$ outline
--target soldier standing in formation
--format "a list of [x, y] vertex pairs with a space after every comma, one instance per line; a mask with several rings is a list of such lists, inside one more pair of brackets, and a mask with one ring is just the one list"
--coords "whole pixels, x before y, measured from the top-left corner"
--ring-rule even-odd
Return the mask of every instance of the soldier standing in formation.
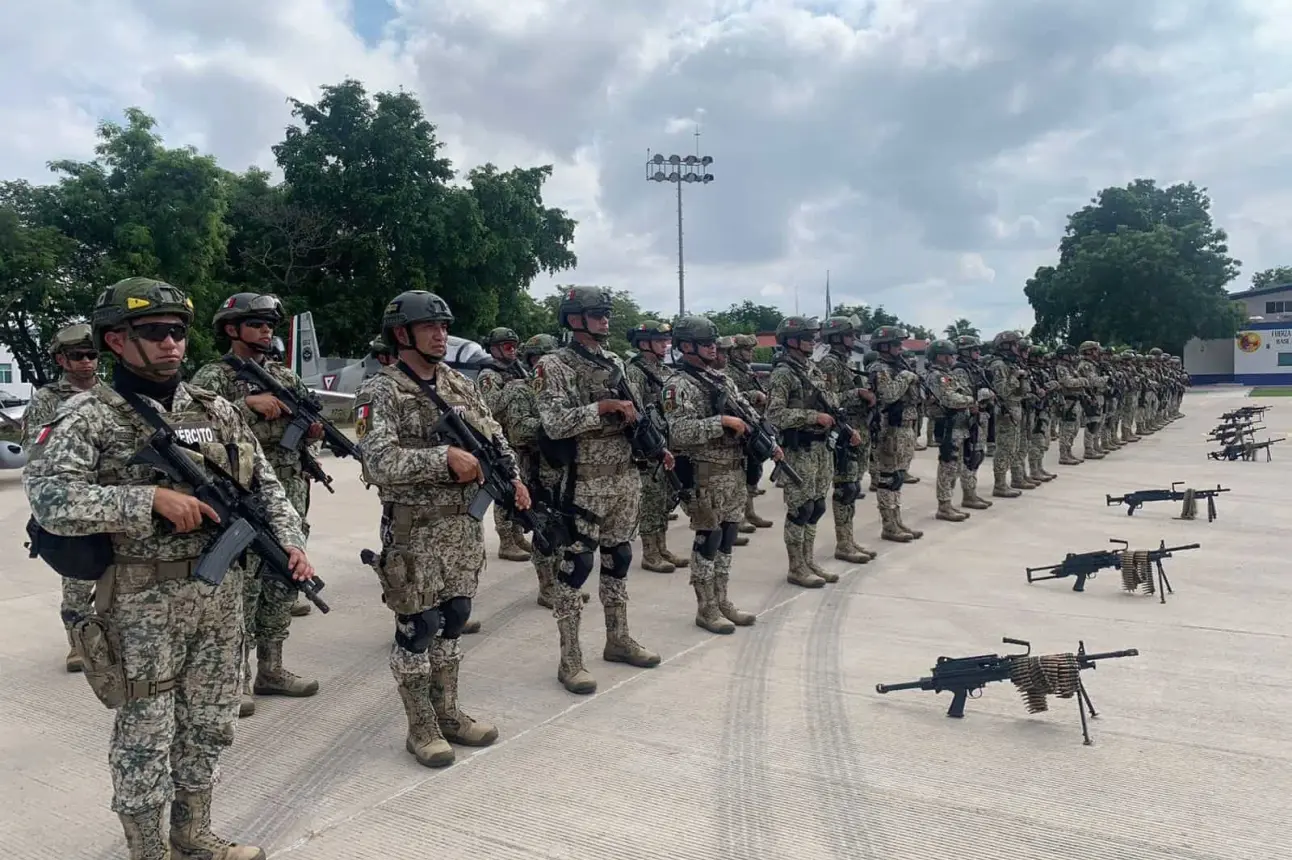
[[[637, 461], [642, 491], [639, 518], [639, 528], [642, 547], [641, 567], [650, 571], [668, 573], [689, 566], [688, 559], [672, 554], [666, 543], [669, 514], [678, 504], [661, 470], [655, 468], [654, 464]], [[664, 385], [673, 372], [662, 360], [671, 350], [671, 324], [646, 319], [626, 334], [629, 344], [637, 353], [625, 364], [629, 382], [641, 403], [659, 403]]]
[[680, 318], [672, 334], [681, 354], [681, 370], [664, 383], [663, 408], [669, 421], [670, 446], [678, 460], [678, 470], [689, 495], [684, 505], [694, 534], [691, 557], [691, 581], [697, 600], [696, 626], [716, 634], [731, 634], [736, 627], [754, 624], [755, 616], [736, 607], [727, 596], [737, 529], [744, 514], [746, 496], [743, 443], [750, 430], [741, 419], [718, 411], [724, 397], [738, 402], [743, 410], [753, 411], [729, 379], [716, 370], [718, 331], [707, 317], [693, 316]]
[[[512, 380], [527, 380], [528, 376], [518, 362], [519, 337], [514, 330], [504, 327], [492, 329], [481, 342], [496, 363], [497, 367], [485, 367], [478, 373], [475, 384], [495, 420], [499, 420], [499, 401], [505, 386]], [[493, 516], [496, 532], [499, 538], [498, 557], [503, 560], [514, 561], [529, 561], [532, 550], [530, 542], [526, 539], [520, 526], [510, 519], [505, 509], [494, 505]]]
[[952, 370], [957, 354], [957, 346], [948, 340], [936, 340], [929, 344], [925, 353], [927, 362], [925, 384], [932, 397], [928, 412], [933, 428], [934, 442], [938, 447], [938, 462], [936, 478], [937, 519], [955, 522], [967, 520], [971, 514], [954, 507], [953, 497], [956, 480], [964, 472], [971, 423], [978, 420], [977, 392]]
[[[728, 363], [724, 370], [725, 374], [732, 379], [738, 389], [759, 414], [764, 413], [768, 402], [767, 390], [752, 371], [753, 352], [757, 345], [757, 337], [750, 334], [733, 335]], [[766, 492], [759, 487], [762, 475], [762, 464], [750, 461], [746, 468], [747, 499], [744, 523], [757, 528], [772, 528], [773, 522], [762, 517], [755, 511], [754, 498]]]
[[[254, 695], [312, 696], [320, 689], [317, 680], [303, 680], [284, 667], [282, 654], [298, 592], [279, 581], [258, 576], [260, 558], [248, 552], [244, 599], [246, 634], [243, 645], [244, 669], [239, 717], [253, 715], [255, 707]], [[235, 406], [257, 437], [282, 486], [301, 519], [303, 532], [308, 536], [309, 481], [303, 470], [302, 458], [309, 452], [285, 449], [280, 443], [292, 419], [287, 406], [271, 394], [236, 376], [236, 371], [221, 359], [203, 366], [194, 376], [191, 384], [219, 395]], [[275, 296], [241, 292], [228, 298], [214, 315], [213, 326], [217, 340], [228, 338], [231, 356], [259, 363], [281, 386], [307, 396], [307, 389], [291, 369], [268, 357], [274, 329], [283, 319], [282, 305]], [[253, 687], [250, 677], [250, 649], [254, 641], [258, 665]], [[308, 439], [316, 439], [322, 436], [322, 426], [311, 426]]]
[[1018, 497], [1023, 489], [1034, 489], [1039, 485], [1027, 480], [1023, 472], [1023, 400], [1025, 392], [1025, 372], [1018, 366], [1021, 336], [1016, 331], [1005, 331], [997, 334], [993, 341], [993, 354], [988, 366], [989, 378], [999, 406], [996, 434], [996, 446], [993, 458], [994, 486], [992, 495], [1008, 499]]
[[978, 480], [977, 472], [985, 458], [986, 443], [995, 433], [995, 395], [986, 372], [981, 363], [981, 341], [974, 335], [960, 335], [955, 342], [957, 353], [951, 372], [963, 390], [972, 390], [979, 405], [978, 414], [972, 414], [963, 451], [960, 476], [961, 494], [961, 507], [984, 511], [992, 506], [992, 502], [977, 494]]
[[1047, 355], [1039, 346], [1031, 344], [1025, 359], [1025, 368], [1028, 372], [1035, 402], [1034, 412], [1028, 429], [1027, 474], [1029, 479], [1038, 484], [1054, 480], [1058, 476], [1044, 469], [1044, 460], [1050, 446], [1052, 423], [1055, 419], [1055, 402], [1059, 395], [1060, 384], [1045, 366]]
[[[31, 455], [36, 450], [34, 444], [38, 430], [51, 421], [61, 405], [75, 395], [98, 385], [98, 351], [93, 341], [91, 325], [76, 324], [64, 328], [57, 333], [50, 344], [49, 351], [61, 371], [60, 377], [34, 393], [23, 415], [22, 445]], [[71, 632], [76, 623], [89, 615], [94, 588], [94, 582], [62, 577], [60, 616], [68, 638], [69, 650], [65, 660], [66, 672], [73, 673], [82, 671], [83, 663], [73, 643]]]
[[[470, 746], [490, 746], [498, 737], [498, 729], [465, 713], [459, 705], [460, 638], [470, 618], [472, 605], [486, 561], [482, 524], [467, 513], [481, 475], [479, 460], [465, 450], [448, 444], [434, 431], [446, 409], [458, 409], [464, 419], [515, 461], [499, 427], [471, 381], [443, 363], [453, 314], [442, 298], [426, 291], [407, 291], [396, 296], [384, 309], [382, 337], [398, 349], [399, 363], [383, 368], [356, 397], [355, 410], [365, 482], [376, 485], [382, 505], [382, 552], [375, 565], [383, 591], [383, 601], [397, 618], [389, 662], [408, 720], [406, 748], [423, 766], [440, 767], [453, 763], [455, 754], [450, 742]], [[529, 496], [523, 483], [515, 482], [518, 508], [529, 508]]]
[[130, 278], [112, 285], [99, 296], [93, 314], [94, 347], [116, 355], [112, 385], [99, 385], [71, 400], [36, 436], [39, 455], [25, 468], [24, 485], [36, 520], [51, 534], [65, 536], [109, 535], [113, 560], [97, 582], [94, 614], [76, 626], [92, 690], [116, 714], [108, 761], [114, 789], [112, 807], [121, 820], [131, 860], [161, 860], [172, 855], [228, 860], [264, 860], [262, 849], [229, 842], [210, 831], [212, 791], [220, 753], [233, 741], [241, 670], [243, 570], [233, 567], [216, 586], [194, 578], [193, 571], [211, 536], [203, 522], [216, 519], [215, 511], [153, 470], [126, 465], [154, 434], [153, 420], [184, 431], [204, 459], [231, 473], [242, 486], [258, 490], [277, 538], [287, 549], [290, 569], [296, 581], [312, 578], [301, 520], [239, 410], [223, 398], [179, 380], [193, 314], [191, 300], [172, 285], [146, 278]]
[[1085, 459], [1103, 459], [1106, 454], [1101, 445], [1101, 427], [1104, 415], [1105, 396], [1108, 386], [1108, 377], [1101, 373], [1098, 364], [1098, 359], [1101, 347], [1099, 343], [1094, 341], [1083, 341], [1077, 349], [1079, 357], [1074, 372], [1085, 381], [1087, 398], [1082, 404], [1090, 409], [1084, 416], [1085, 432], [1083, 439]]
[[870, 343], [877, 357], [867, 368], [872, 390], [876, 393], [879, 415], [879, 437], [876, 445], [877, 503], [882, 525], [881, 539], [899, 542], [908, 542], [922, 537], [924, 532], [906, 527], [901, 516], [901, 487], [907, 480], [907, 472], [915, 453], [915, 428], [919, 413], [918, 406], [922, 400], [918, 376], [906, 366], [903, 356], [903, 343], [909, 335], [896, 326], [882, 326], [873, 333]]
[[[730, 353], [735, 349], [735, 339], [731, 336], [718, 337], [716, 344], [715, 360], [709, 365], [709, 369], [726, 377], [725, 371], [729, 364]], [[750, 541], [747, 535], [756, 532], [758, 527], [750, 521], [743, 515], [737, 527], [737, 535], [734, 542], [734, 546], [743, 546], [748, 545]], [[761, 466], [756, 466], [759, 477], [761, 480]], [[748, 480], [749, 467], [747, 463], [746, 470], [746, 476]], [[763, 520], [770, 528], [771, 522]]]
[[1087, 380], [1076, 373], [1074, 365], [1077, 353], [1070, 344], [1062, 344], [1056, 347], [1054, 373], [1064, 398], [1064, 405], [1059, 424], [1060, 465], [1080, 465], [1082, 461], [1073, 454], [1076, 435], [1082, 424], [1084, 406], [1089, 397]]
[[[602, 659], [643, 668], [658, 666], [661, 657], [636, 642], [629, 632], [626, 579], [633, 559], [631, 541], [637, 532], [642, 478], [633, 466], [633, 450], [625, 432], [639, 417], [632, 401], [620, 399], [612, 388], [615, 378], [625, 373], [622, 359], [602, 347], [608, 339], [613, 297], [609, 290], [593, 287], [569, 288], [557, 308], [560, 325], [573, 333], [570, 344], [538, 360], [533, 380], [548, 456], [563, 467], [563, 510], [572, 513], [572, 543], [565, 548], [557, 577], [555, 608], [561, 653], [557, 679], [572, 693], [587, 693], [595, 690], [595, 681], [584, 668], [578, 626], [583, 605], [579, 590], [593, 572], [596, 551], [600, 556], [599, 596], [605, 612], [607, 638]], [[673, 467], [672, 454], [665, 451], [665, 467]]]
[[854, 528], [856, 503], [863, 495], [860, 482], [864, 464], [869, 459], [871, 410], [875, 403], [875, 395], [869, 388], [868, 376], [855, 370], [850, 363], [860, 322], [856, 317], [832, 316], [825, 321], [820, 335], [830, 349], [817, 363], [823, 379], [824, 390], [835, 398], [847, 422], [859, 434], [860, 442], [857, 446], [838, 445], [833, 452], [833, 469], [832, 512], [835, 530], [834, 558], [863, 565], [876, 557], [876, 553], [857, 543]]

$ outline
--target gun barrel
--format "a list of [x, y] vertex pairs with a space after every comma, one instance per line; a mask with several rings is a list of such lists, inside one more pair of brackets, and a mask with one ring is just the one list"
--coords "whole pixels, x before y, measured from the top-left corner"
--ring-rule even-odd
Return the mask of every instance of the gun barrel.
[[1200, 544], [1196, 543], [1192, 544], [1161, 548], [1155, 552], [1161, 553], [1171, 553], [1179, 551], [1187, 551], [1189, 550], [1200, 549]]
[[917, 689], [924, 689], [932, 682], [932, 678], [926, 678], [915, 681], [892, 684], [876, 684], [876, 691], [881, 694], [885, 694], [890, 692]]
[[1107, 652], [1089, 653], [1080, 656], [1080, 660], [1091, 662], [1100, 660], [1121, 658], [1139, 656], [1139, 649], [1132, 648], [1123, 650]]

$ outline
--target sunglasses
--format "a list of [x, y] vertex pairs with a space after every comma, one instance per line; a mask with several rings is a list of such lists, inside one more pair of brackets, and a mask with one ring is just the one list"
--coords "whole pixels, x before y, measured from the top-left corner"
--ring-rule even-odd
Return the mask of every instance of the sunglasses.
[[273, 329], [277, 326], [273, 321], [261, 319], [247, 319], [240, 322], [241, 325], [255, 329]]
[[611, 312], [604, 310], [589, 310], [584, 314], [587, 318], [600, 320], [609, 319], [611, 316]]
[[188, 326], [181, 323], [155, 323], [142, 323], [133, 325], [132, 330], [140, 339], [155, 343], [163, 343], [168, 337], [177, 342], [187, 339]]
[[66, 351], [64, 354], [68, 360], [74, 362], [84, 360], [96, 360], [100, 354], [96, 351], [92, 350], [78, 350], [74, 351]]

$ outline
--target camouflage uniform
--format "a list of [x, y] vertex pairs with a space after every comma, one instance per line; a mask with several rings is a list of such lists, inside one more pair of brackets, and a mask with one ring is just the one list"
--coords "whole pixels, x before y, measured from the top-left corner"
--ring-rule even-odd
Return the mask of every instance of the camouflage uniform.
[[[469, 746], [488, 746], [498, 738], [498, 728], [470, 716], [459, 707], [459, 679], [462, 654], [460, 638], [468, 622], [481, 573], [487, 568], [482, 524], [467, 513], [479, 487], [474, 482], [460, 483], [449, 467], [450, 445], [434, 432], [443, 412], [400, 364], [381, 368], [354, 402], [365, 481], [377, 486], [381, 504], [382, 551], [374, 566], [383, 590], [383, 602], [395, 615], [397, 625], [388, 661], [407, 717], [406, 749], [423, 766], [442, 767], [455, 761], [451, 742]], [[514, 455], [472, 381], [422, 352], [434, 370], [426, 385], [484, 436], [495, 440], [514, 463]], [[449, 307], [439, 296], [423, 291], [405, 291], [388, 303], [383, 316], [383, 338], [389, 343], [399, 343], [394, 331], [404, 329], [412, 343], [415, 323], [454, 321]]]
[[787, 317], [778, 326], [775, 337], [786, 348], [775, 361], [769, 384], [767, 419], [781, 432], [785, 461], [803, 478], [800, 486], [785, 480], [782, 485], [787, 514], [784, 526], [784, 535], [789, 567], [786, 581], [802, 587], [818, 588], [829, 582], [838, 582], [838, 575], [815, 564], [814, 553], [817, 524], [824, 516], [827, 508], [825, 497], [832, 490], [834, 471], [833, 459], [827, 443], [830, 432], [817, 421], [826, 409], [837, 409], [837, 404], [820, 398], [829, 396], [823, 389], [825, 380], [809, 357], [821, 327], [816, 317]]
[[1027, 430], [1027, 475], [1034, 484], [1053, 481], [1057, 476], [1044, 469], [1044, 459], [1051, 443], [1051, 424], [1054, 412], [1054, 401], [1061, 398], [1059, 392], [1060, 384], [1044, 365], [1046, 356], [1043, 350], [1034, 345], [1029, 347], [1025, 363], [1034, 400], [1033, 407]]
[[985, 447], [989, 439], [994, 437], [996, 403], [987, 373], [981, 362], [981, 342], [975, 335], [961, 335], [956, 338], [957, 356], [950, 373], [957, 381], [962, 390], [973, 391], [981, 409], [975, 414], [971, 414], [960, 461], [961, 508], [983, 510], [990, 508], [993, 503], [979, 496], [977, 472], [985, 457]]
[[1139, 442], [1139, 438], [1135, 431], [1139, 409], [1139, 405], [1143, 398], [1145, 383], [1138, 355], [1131, 349], [1121, 354], [1125, 373], [1125, 389], [1121, 407], [1121, 432], [1120, 441], [1127, 443]]
[[744, 439], [727, 430], [717, 402], [724, 395], [747, 411], [754, 411], [729, 378], [711, 367], [713, 361], [705, 360], [699, 350], [709, 347], [717, 348], [717, 327], [706, 317], [693, 316], [680, 318], [674, 331], [674, 342], [683, 351], [681, 370], [670, 377], [663, 390], [663, 407], [669, 422], [670, 446], [678, 460], [678, 472], [689, 476], [685, 506], [694, 536], [691, 555], [691, 582], [697, 599], [696, 625], [712, 633], [729, 634], [738, 626], [753, 625], [755, 617], [736, 608], [727, 595], [738, 525], [744, 514], [746, 497]]
[[[525, 381], [528, 377], [520, 363], [516, 361], [508, 362], [493, 355], [500, 367], [486, 367], [480, 371], [475, 380], [476, 386], [495, 420], [499, 420], [499, 405], [503, 390], [510, 382], [518, 380]], [[518, 524], [510, 519], [505, 509], [494, 505], [493, 516], [496, 532], [499, 537], [498, 557], [503, 560], [514, 561], [529, 561], [532, 547]], [[519, 337], [511, 328], [499, 327], [490, 331], [481, 342], [482, 346], [492, 353], [493, 347], [509, 343], [519, 344]]]
[[872, 390], [876, 393], [879, 429], [876, 450], [876, 465], [879, 475], [877, 483], [877, 502], [882, 524], [881, 539], [899, 542], [908, 542], [922, 537], [924, 532], [904, 526], [901, 516], [901, 490], [915, 452], [915, 428], [918, 418], [918, 406], [922, 397], [917, 375], [905, 365], [901, 355], [902, 343], [908, 336], [904, 330], [891, 326], [882, 326], [873, 333], [870, 341], [877, 357], [867, 368]]
[[1072, 450], [1077, 434], [1082, 422], [1088, 385], [1084, 378], [1076, 374], [1074, 366], [1075, 350], [1071, 345], [1065, 343], [1056, 347], [1055, 353], [1054, 376], [1060, 387], [1064, 401], [1059, 424], [1059, 433], [1060, 465], [1078, 465], [1083, 461], [1075, 457]]
[[[92, 690], [116, 715], [108, 760], [114, 788], [112, 807], [121, 818], [132, 860], [160, 860], [171, 855], [163, 834], [165, 805], [171, 800], [170, 841], [180, 855], [238, 860], [264, 860], [261, 849], [231, 844], [210, 832], [210, 803], [221, 753], [233, 740], [238, 703], [242, 629], [242, 571], [234, 566], [216, 587], [192, 577], [193, 568], [213, 536], [209, 526], [182, 533], [159, 526], [153, 511], [155, 486], [188, 491], [148, 467], [127, 465], [155, 431], [115, 390], [139, 379], [120, 361], [112, 387], [101, 385], [68, 401], [40, 438], [41, 455], [25, 468], [24, 485], [36, 519], [51, 533], [65, 536], [110, 534], [115, 560], [96, 585], [95, 613], [76, 627]], [[210, 392], [179, 382], [169, 406], [140, 394], [171, 426], [206, 437], [194, 446], [201, 456], [231, 473], [241, 484], [257, 488], [278, 539], [285, 547], [304, 547], [301, 522], [258, 443], [236, 408]], [[169, 284], [133, 277], [108, 288], [98, 299], [94, 317], [94, 340], [102, 352], [106, 331], [131, 326], [135, 319], [170, 314], [192, 322], [191, 301]]]
[[[600, 413], [598, 402], [617, 399], [609, 386], [612, 375], [624, 373], [622, 360], [596, 343], [592, 349], [576, 341], [538, 360], [533, 381], [544, 435], [564, 467], [562, 511], [568, 515], [575, 541], [564, 550], [557, 577], [554, 608], [562, 648], [557, 678], [570, 692], [583, 693], [595, 691], [595, 681], [583, 666], [578, 630], [583, 603], [578, 591], [594, 570], [594, 551], [600, 554], [599, 597], [604, 609], [606, 624], [605, 660], [647, 668], [659, 665], [659, 655], [644, 648], [631, 637], [628, 624], [626, 579], [633, 559], [631, 542], [637, 532], [641, 492], [640, 474], [632, 467], [633, 453], [620, 416]], [[612, 299], [610, 291], [592, 287], [576, 287], [568, 290], [557, 309], [562, 327], [571, 328], [570, 316], [586, 321], [586, 314], [611, 314]]]
[[[733, 337], [728, 363], [723, 372], [733, 381], [737, 388], [760, 414], [765, 410], [767, 402], [767, 391], [750, 366], [752, 351], [757, 345], [757, 336], [750, 334], [738, 334]], [[766, 492], [759, 487], [762, 476], [762, 463], [750, 462], [746, 468], [747, 499], [744, 520], [740, 527], [740, 531], [752, 531], [758, 528], [769, 528], [773, 526], [773, 522], [762, 517], [755, 511], [754, 498]]]
[[[639, 518], [639, 528], [642, 545], [641, 567], [649, 571], [669, 573], [689, 565], [688, 559], [672, 554], [666, 543], [669, 513], [678, 505], [663, 471], [646, 462], [637, 462], [642, 490]], [[626, 372], [633, 391], [640, 392], [641, 402], [659, 403], [662, 391], [673, 371], [662, 363], [648, 347], [651, 342], [668, 341], [671, 337], [671, 327], [668, 323], [646, 320], [626, 333], [629, 344], [639, 352], [626, 363]]]
[[1020, 490], [1033, 489], [1040, 485], [1026, 479], [1023, 467], [1023, 405], [1026, 372], [1019, 367], [1016, 346], [1023, 339], [1016, 331], [999, 332], [993, 342], [993, 356], [988, 366], [988, 371], [999, 406], [997, 421], [996, 448], [993, 458], [994, 487], [993, 496], [1011, 498], [1021, 495]]
[[1096, 362], [1101, 347], [1096, 341], [1083, 341], [1077, 349], [1081, 357], [1076, 364], [1075, 373], [1087, 382], [1086, 388], [1088, 399], [1082, 404], [1089, 407], [1089, 411], [1085, 413], [1084, 455], [1086, 459], [1101, 459], [1106, 455], [1100, 444], [1100, 429], [1104, 418], [1105, 392], [1108, 386], [1108, 377], [1101, 373]]
[[[245, 615], [244, 672], [240, 716], [252, 715], [255, 708], [254, 695], [312, 696], [320, 689], [317, 680], [304, 680], [284, 667], [282, 654], [298, 592], [281, 581], [259, 577], [260, 558], [248, 551], [243, 603]], [[261, 393], [259, 387], [237, 377], [233, 368], [222, 360], [204, 365], [194, 376], [190, 384], [215, 393], [234, 405], [257, 438], [290, 502], [302, 520], [304, 532], [308, 537], [309, 480], [303, 471], [301, 451], [284, 449], [280, 443], [292, 419], [288, 414], [270, 421], [246, 404], [247, 397]], [[224, 327], [257, 318], [278, 323], [283, 315], [276, 297], [244, 293], [226, 299], [212, 321], [218, 339], [226, 336]], [[307, 397], [308, 391], [298, 376], [285, 365], [259, 355], [264, 370], [285, 388]], [[257, 666], [253, 687], [249, 664], [251, 643], [255, 643]]]
[[929, 418], [933, 425], [934, 439], [938, 447], [938, 463], [936, 479], [937, 519], [960, 523], [971, 515], [953, 506], [954, 483], [965, 468], [964, 461], [971, 423], [979, 421], [976, 408], [977, 391], [952, 371], [951, 360], [957, 356], [957, 346], [948, 340], [936, 340], [927, 347], [925, 355], [927, 362], [924, 380], [932, 400], [929, 410]]
[[[86, 388], [78, 387], [66, 372], [59, 379], [37, 390], [32, 396], [23, 415], [22, 438], [21, 444], [30, 456], [37, 450], [34, 446], [37, 431], [53, 419], [61, 404]], [[74, 625], [90, 614], [94, 588], [93, 582], [60, 576], [62, 597], [60, 615], [69, 643], [69, 650], [65, 660], [66, 671], [70, 673], [81, 672], [83, 667], [81, 658], [72, 642], [71, 632]], [[61, 354], [77, 350], [95, 351], [90, 325], [76, 324], [58, 331], [49, 348], [50, 354], [56, 358]], [[88, 381], [90, 388], [100, 384], [96, 377]]]
[[829, 346], [829, 351], [817, 363], [825, 391], [834, 397], [850, 426], [857, 430], [861, 438], [860, 446], [836, 445], [833, 454], [833, 478], [832, 511], [836, 539], [834, 558], [853, 563], [864, 564], [878, 555], [855, 542], [854, 525], [856, 502], [864, 496], [860, 484], [864, 464], [868, 461], [871, 444], [870, 433], [873, 393], [868, 401], [862, 392], [869, 392], [869, 378], [850, 365], [853, 341], [859, 332], [860, 322], [856, 317], [832, 316], [827, 319], [822, 328], [822, 337]]

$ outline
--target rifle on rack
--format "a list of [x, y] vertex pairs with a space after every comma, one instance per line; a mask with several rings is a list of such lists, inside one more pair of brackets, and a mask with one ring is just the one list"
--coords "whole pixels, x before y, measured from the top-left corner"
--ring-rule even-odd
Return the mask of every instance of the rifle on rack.
[[[1146, 594], [1160, 593], [1160, 603], [1165, 603], [1166, 594], [1173, 592], [1161, 562], [1176, 552], [1200, 549], [1197, 543], [1167, 548], [1163, 540], [1158, 549], [1129, 551], [1127, 541], [1112, 539], [1110, 543], [1122, 545], [1122, 549], [1081, 553], [1068, 553], [1063, 561], [1054, 565], [1025, 568], [1028, 583], [1072, 577], [1076, 580], [1072, 590], [1079, 593], [1084, 592], [1086, 580], [1095, 578], [1100, 570], [1116, 568], [1121, 570], [1123, 591], [1134, 594], [1142, 587]], [[1156, 589], [1153, 580], [1154, 567], [1157, 573], [1158, 585]]]
[[1077, 652], [1032, 657], [1028, 641], [1005, 637], [1003, 643], [1026, 647], [1023, 654], [990, 654], [956, 658], [939, 655], [930, 675], [914, 681], [894, 684], [877, 684], [876, 691], [881, 694], [912, 689], [953, 693], [947, 716], [953, 718], [963, 718], [966, 701], [984, 689], [987, 683], [1009, 680], [1018, 688], [1030, 714], [1048, 711], [1047, 697], [1070, 698], [1077, 696], [1085, 746], [1091, 744], [1086, 717], [1086, 707], [1093, 718], [1098, 716], [1080, 678], [1080, 670], [1097, 668], [1098, 661], [1139, 655], [1136, 649], [1088, 654], [1082, 641]]
[[1208, 452], [1207, 457], [1214, 460], [1238, 461], [1256, 461], [1256, 451], [1265, 450], [1267, 463], [1273, 459], [1269, 449], [1274, 444], [1285, 440], [1285, 436], [1259, 443], [1252, 441], [1239, 441], [1227, 444], [1217, 451]]
[[1272, 407], [1267, 406], [1244, 406], [1232, 411], [1224, 413], [1220, 416], [1220, 420], [1231, 423], [1251, 420], [1257, 416], [1261, 416]]
[[1170, 489], [1149, 489], [1136, 491], [1116, 497], [1106, 493], [1106, 507], [1125, 503], [1128, 507], [1127, 514], [1131, 515], [1146, 502], [1183, 500], [1183, 504], [1179, 519], [1192, 520], [1196, 518], [1197, 500], [1205, 498], [1207, 502], [1208, 514], [1208, 523], [1216, 520], [1215, 496], [1231, 490], [1218, 486], [1211, 490], [1197, 490], [1193, 489], [1177, 490], [1183, 482], [1173, 482]]

